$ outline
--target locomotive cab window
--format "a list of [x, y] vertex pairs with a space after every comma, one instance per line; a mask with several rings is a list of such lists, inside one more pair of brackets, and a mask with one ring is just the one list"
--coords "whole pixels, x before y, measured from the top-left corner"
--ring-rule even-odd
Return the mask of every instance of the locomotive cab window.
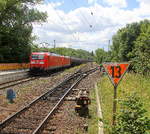
[[32, 59], [36, 60], [40, 60], [44, 59], [44, 55], [32, 55]]

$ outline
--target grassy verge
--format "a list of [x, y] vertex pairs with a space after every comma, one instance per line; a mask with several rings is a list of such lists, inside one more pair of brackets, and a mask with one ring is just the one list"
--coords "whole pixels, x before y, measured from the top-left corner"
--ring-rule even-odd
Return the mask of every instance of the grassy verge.
[[97, 111], [96, 107], [97, 109], [96, 99], [95, 90], [94, 89], [91, 91], [94, 91], [90, 93], [91, 103], [91, 105], [89, 105], [89, 113], [90, 117], [88, 123], [88, 127], [89, 125], [88, 130], [88, 134], [97, 134], [98, 130], [98, 122]]
[[[148, 111], [150, 111], [150, 79], [149, 77], [145, 77], [141, 75], [137, 74], [135, 74], [129, 73], [131, 74], [126, 74], [123, 79], [120, 83], [118, 87], [117, 92], [118, 99], [124, 99], [126, 95], [127, 96], [133, 93], [134, 92], [136, 92], [141, 99], [144, 105], [144, 108]], [[104, 129], [105, 134], [109, 134], [109, 127], [107, 126], [111, 125], [112, 117], [112, 111], [113, 93], [113, 87], [110, 81], [107, 76], [104, 76], [98, 84], [99, 94], [101, 96], [102, 100], [102, 105], [101, 103], [103, 114], [105, 126], [105, 131]], [[117, 112], [119, 112], [119, 104], [117, 104]], [[149, 116], [150, 118], [150, 112], [147, 112], [147, 116]]]

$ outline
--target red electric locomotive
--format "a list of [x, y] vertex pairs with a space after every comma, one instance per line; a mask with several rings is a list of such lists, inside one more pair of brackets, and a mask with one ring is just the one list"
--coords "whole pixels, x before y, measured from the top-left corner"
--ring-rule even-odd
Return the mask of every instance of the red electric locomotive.
[[33, 72], [46, 71], [55, 69], [69, 66], [71, 65], [71, 62], [70, 57], [66, 56], [62, 56], [57, 54], [46, 52], [33, 52], [30, 57], [30, 71]]

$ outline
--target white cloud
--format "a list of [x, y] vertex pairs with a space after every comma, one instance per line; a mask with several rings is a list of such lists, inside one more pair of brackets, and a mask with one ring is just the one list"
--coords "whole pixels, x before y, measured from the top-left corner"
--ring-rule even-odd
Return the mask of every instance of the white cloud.
[[126, 0], [103, 0], [103, 2], [110, 6], [118, 7], [119, 8], [123, 8], [127, 7], [127, 3]]
[[[47, 23], [43, 23], [43, 25], [35, 25], [34, 23], [34, 28], [33, 33], [39, 37], [39, 41], [38, 39], [37, 42], [46, 42], [52, 45], [53, 45], [53, 41], [56, 40], [56, 44], [58, 47], [62, 46], [75, 48], [79, 48], [91, 51], [96, 49], [100, 47], [101, 48], [105, 48], [107, 51], [108, 44], [108, 40], [110, 40], [111, 39], [113, 34], [115, 34], [118, 29], [124, 27], [126, 24], [134, 22], [139, 21], [145, 18], [150, 18], [150, 12], [149, 7], [145, 4], [141, 4], [139, 8], [136, 8], [132, 10], [126, 10], [116, 6], [106, 7], [103, 6], [98, 4], [94, 4], [93, 6], [89, 7], [84, 7], [78, 8], [67, 13], [61, 10], [57, 9], [57, 7], [62, 5], [64, 3], [51, 3], [53, 4], [48, 4], [38, 5], [37, 8], [41, 11], [47, 11], [48, 15], [48, 21]], [[90, 11], [94, 12], [92, 16]], [[139, 0], [140, 3], [141, 0]], [[89, 26], [91, 25], [92, 27]]]
[[142, 4], [150, 4], [150, 0], [135, 0], [138, 2]]
[[139, 8], [134, 9], [134, 12], [138, 15], [142, 17], [146, 17], [149, 18], [150, 16], [150, 8], [149, 10], [150, 6], [150, 0], [137, 0], [138, 3], [139, 1]]

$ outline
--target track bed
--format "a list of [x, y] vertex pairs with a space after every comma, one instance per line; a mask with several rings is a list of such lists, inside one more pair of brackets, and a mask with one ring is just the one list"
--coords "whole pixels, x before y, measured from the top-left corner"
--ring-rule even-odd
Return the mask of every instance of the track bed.
[[[22, 134], [27, 133], [25, 134], [35, 133], [39, 132], [42, 127], [45, 123], [43, 122], [45, 119], [45, 121], [48, 119], [46, 119], [49, 114], [52, 114], [53, 110], [54, 112], [56, 107], [57, 108], [63, 99], [69, 92], [82, 78], [86, 76], [85, 74], [79, 71], [78, 72], [74, 74], [61, 83], [57, 86], [51, 90], [45, 93], [37, 99], [35, 100], [29, 105], [25, 107], [20, 111], [12, 116], [8, 119], [1, 123], [0, 126], [1, 134], [19, 133]], [[89, 71], [85, 73], [90, 73]], [[42, 124], [41, 124], [42, 122], [44, 123]], [[93, 71], [92, 69], [91, 71]]]

